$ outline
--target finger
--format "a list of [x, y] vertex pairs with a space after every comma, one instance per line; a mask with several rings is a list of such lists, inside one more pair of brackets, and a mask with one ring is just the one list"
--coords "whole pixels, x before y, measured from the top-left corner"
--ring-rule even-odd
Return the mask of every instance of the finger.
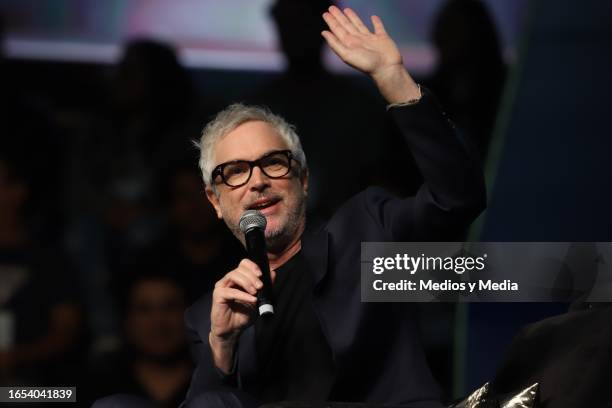
[[353, 10], [349, 8], [345, 8], [344, 11], [345, 14], [361, 34], [371, 34], [370, 30], [367, 27]]
[[227, 274], [219, 288], [236, 287], [240, 287], [245, 291], [254, 294], [257, 292], [256, 283], [253, 279], [238, 270], [234, 270]]
[[343, 28], [347, 31], [352, 34], [357, 34], [358, 30], [354, 25], [347, 17], [338, 7], [334, 6], [330, 6], [329, 11], [336, 19]]
[[[245, 303], [245, 302], [239, 300], [235, 300], [233, 303], [234, 305], [234, 309], [239, 312], [245, 314], [249, 314], [255, 311], [257, 307], [257, 304], [252, 302]], [[236, 309], [236, 306], [238, 306], [242, 309]]]
[[251, 285], [257, 290], [261, 289], [263, 286], [262, 280], [258, 276], [254, 276], [253, 272], [254, 271], [243, 268], [238, 268], [235, 272], [240, 275], [249, 282], [250, 286]]
[[328, 31], [323, 31], [321, 34], [326, 40], [331, 49], [342, 59], [344, 60], [349, 51], [346, 48], [336, 36], [332, 33]]
[[256, 303], [258, 298], [245, 292], [235, 288], [228, 288], [220, 288], [214, 291], [213, 299], [217, 302], [227, 303], [231, 301], [236, 301], [251, 305]]
[[254, 275], [259, 277], [263, 274], [262, 273], [258, 265], [254, 262], [247, 258], [244, 258], [240, 263], [238, 268], [243, 267], [253, 272]]
[[240, 268], [245, 268], [253, 271], [253, 274], [258, 277], [261, 277], [261, 272], [256, 264], [252, 261], [246, 258], [242, 259], [237, 268], [230, 272], [226, 274], [223, 278], [216, 282], [215, 287], [223, 287], [228, 286], [229, 282], [230, 274], [236, 270]]
[[255, 285], [256, 288], [259, 289], [263, 286], [262, 280], [263, 278], [263, 274], [261, 270], [258, 265], [254, 262], [248, 259], [243, 259], [236, 270], [240, 272]]
[[381, 19], [378, 16], [374, 15], [372, 17], [371, 15], [371, 20], [374, 27], [374, 30], [375, 34], [383, 34], [387, 33]]
[[341, 25], [331, 13], [327, 12], [323, 14], [323, 17], [328, 26], [330, 30], [336, 37], [341, 38], [345, 37], [349, 34]]

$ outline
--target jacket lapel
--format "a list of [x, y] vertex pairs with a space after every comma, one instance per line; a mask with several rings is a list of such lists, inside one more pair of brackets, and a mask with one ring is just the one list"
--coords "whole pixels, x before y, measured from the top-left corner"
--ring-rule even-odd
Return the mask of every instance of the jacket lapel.
[[328, 231], [322, 226], [307, 231], [303, 234], [302, 243], [302, 250], [309, 269], [312, 273], [315, 287], [315, 293], [317, 287], [324, 277], [327, 271], [328, 253]]

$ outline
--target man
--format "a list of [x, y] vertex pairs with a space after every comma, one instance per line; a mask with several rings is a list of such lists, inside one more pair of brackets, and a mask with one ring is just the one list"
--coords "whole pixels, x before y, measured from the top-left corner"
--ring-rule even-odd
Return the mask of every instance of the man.
[[[217, 214], [244, 245], [244, 238], [238, 227], [240, 216], [248, 209], [259, 209], [267, 218], [265, 233], [277, 312], [272, 319], [256, 319], [254, 312], [257, 290], [262, 287], [261, 270], [247, 258], [217, 282], [213, 292], [204, 296], [186, 312], [186, 321], [198, 362], [187, 397], [187, 405], [209, 404], [213, 401], [234, 403], [237, 399], [218, 397], [222, 392], [210, 393], [215, 390], [238, 390], [233, 395], [247, 394], [262, 402], [285, 400], [310, 401], [360, 401], [386, 403], [412, 403], [416, 406], [437, 406], [438, 391], [429, 371], [416, 336], [414, 311], [410, 304], [369, 304], [360, 302], [360, 245], [361, 241], [448, 240], [457, 238], [484, 207], [484, 187], [481, 173], [450, 125], [427, 93], [422, 93], [403, 66], [400, 53], [378, 17], [372, 16], [374, 32], [370, 31], [353, 11], [332, 6], [323, 16], [330, 30], [322, 33], [328, 44], [346, 63], [371, 76], [381, 93], [390, 105], [389, 109], [408, 140], [425, 181], [414, 198], [398, 199], [381, 189], [370, 188], [351, 199], [321, 228], [306, 228], [305, 203], [308, 192], [308, 173], [305, 156], [297, 136], [290, 126], [279, 117], [257, 108], [233, 105], [219, 114], [202, 132], [200, 165], [206, 185], [206, 194]], [[339, 152], [339, 160], [348, 160]]]

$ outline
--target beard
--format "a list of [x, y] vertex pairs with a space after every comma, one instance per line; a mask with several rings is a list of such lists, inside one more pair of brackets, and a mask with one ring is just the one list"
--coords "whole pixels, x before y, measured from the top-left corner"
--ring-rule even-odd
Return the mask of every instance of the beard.
[[[285, 213], [279, 216], [275, 226], [271, 227], [269, 223], [265, 231], [265, 236], [267, 251], [273, 253], [280, 253], [288, 247], [297, 238], [300, 228], [305, 222], [306, 200], [306, 195], [303, 190], [299, 189]], [[225, 219], [226, 224], [234, 236], [245, 246], [244, 234], [241, 230], [239, 224], [239, 216], [236, 220]]]
[[305, 224], [305, 218], [306, 198], [302, 190], [299, 191], [296, 203], [291, 206], [281, 222], [274, 228], [266, 229], [265, 235], [267, 250], [273, 253], [280, 253], [299, 237], [297, 235], [301, 226]]

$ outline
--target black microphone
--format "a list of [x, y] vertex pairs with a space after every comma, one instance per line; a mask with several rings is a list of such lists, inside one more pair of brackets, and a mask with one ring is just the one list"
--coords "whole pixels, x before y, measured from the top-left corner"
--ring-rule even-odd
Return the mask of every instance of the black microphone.
[[262, 273], [262, 278], [263, 286], [257, 293], [257, 306], [260, 317], [261, 316], [274, 314], [274, 307], [272, 301], [272, 285], [265, 240], [265, 230], [267, 223], [265, 216], [259, 211], [255, 210], [247, 210], [242, 215], [239, 222], [240, 229], [244, 233], [247, 252], [249, 259], [258, 265]]

